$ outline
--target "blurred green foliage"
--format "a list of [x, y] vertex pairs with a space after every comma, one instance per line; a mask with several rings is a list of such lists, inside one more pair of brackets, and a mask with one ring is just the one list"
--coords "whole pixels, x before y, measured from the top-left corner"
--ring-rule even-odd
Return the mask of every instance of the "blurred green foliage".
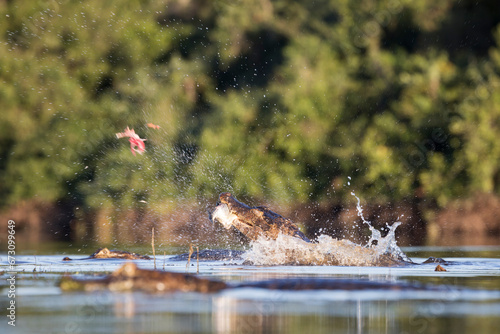
[[[264, 0], [187, 0], [181, 1], [103, 0], [0, 0], [0, 194], [4, 208], [24, 199], [38, 198], [49, 201], [66, 201], [87, 207], [151, 205], [178, 198], [215, 197], [219, 192], [229, 190], [240, 196], [264, 197], [284, 201], [351, 200], [351, 190], [368, 200], [380, 202], [419, 198], [442, 207], [455, 198], [472, 196], [476, 192], [500, 193], [500, 5], [497, 1], [369, 0], [278, 1]], [[128, 125], [146, 140], [146, 154], [132, 156], [127, 140], [114, 137]], [[160, 125], [160, 130], [146, 127], [149, 122]]]

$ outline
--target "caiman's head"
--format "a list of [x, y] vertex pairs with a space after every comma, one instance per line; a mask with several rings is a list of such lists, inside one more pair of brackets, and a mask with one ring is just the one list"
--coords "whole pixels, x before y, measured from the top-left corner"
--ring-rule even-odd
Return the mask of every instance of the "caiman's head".
[[100, 248], [90, 256], [90, 258], [101, 259], [106, 258], [110, 258], [112, 254], [110, 250], [107, 248]]
[[210, 215], [211, 222], [219, 222], [227, 229], [234, 227], [251, 240], [257, 240], [262, 235], [271, 239], [276, 239], [279, 233], [285, 234], [300, 238], [305, 241], [309, 241], [291, 220], [285, 218], [278, 214], [271, 211], [265, 207], [251, 207], [238, 201], [230, 193], [226, 192], [219, 195], [219, 199], [216, 208]]
[[237, 220], [247, 221], [247, 224], [251, 225], [245, 218], [250, 214], [251, 208], [245, 204], [237, 201], [230, 193], [226, 192], [220, 194], [217, 203], [215, 210], [210, 214], [210, 220], [213, 222], [218, 222], [222, 224], [226, 229], [230, 229], [233, 225], [234, 227]]

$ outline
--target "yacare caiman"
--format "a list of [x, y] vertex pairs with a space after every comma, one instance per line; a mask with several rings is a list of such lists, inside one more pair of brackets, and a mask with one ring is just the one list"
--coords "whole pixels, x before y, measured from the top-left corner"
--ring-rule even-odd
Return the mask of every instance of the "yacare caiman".
[[259, 237], [264, 236], [270, 239], [276, 239], [280, 233], [299, 238], [307, 242], [311, 242], [290, 219], [286, 218], [264, 206], [251, 207], [239, 201], [229, 193], [226, 192], [219, 195], [219, 199], [216, 207], [209, 217], [212, 222], [220, 222], [227, 230], [233, 226], [251, 240], [257, 240]]
[[[264, 206], [251, 207], [237, 200], [230, 192], [220, 193], [215, 209], [209, 215], [210, 221], [220, 223], [227, 229], [235, 228], [253, 242], [253, 250], [255, 251], [257, 245], [266, 247], [262, 253], [271, 254], [276, 253], [274, 258], [269, 257], [260, 263], [251, 258], [249, 262], [265, 265], [280, 264], [291, 265], [295, 264], [306, 265], [351, 265], [390, 266], [412, 264], [413, 262], [395, 245], [389, 237], [380, 237], [376, 246], [364, 246], [356, 244], [348, 240], [337, 240], [325, 235], [320, 236], [315, 242], [308, 239], [291, 219], [286, 218]], [[284, 243], [284, 247], [278, 246], [278, 243], [258, 243], [263, 240], [278, 241], [282, 235], [282, 240], [288, 240], [293, 242]]]
[[[78, 260], [101, 259], [124, 259], [128, 260], [143, 259], [150, 260], [151, 258], [146, 255], [142, 255], [125, 251], [115, 250], [110, 250], [107, 248], [98, 248], [94, 253], [89, 256], [85, 258], [78, 259]], [[75, 260], [68, 257], [64, 257], [61, 261], [72, 261]]]
[[379, 281], [372, 281], [364, 279], [342, 279], [334, 278], [330, 279], [324, 278], [320, 279], [314, 278], [295, 278], [277, 279], [239, 283], [232, 284], [217, 280], [199, 277], [197, 275], [138, 268], [134, 262], [128, 262], [110, 274], [99, 279], [76, 278], [66, 276], [61, 279], [60, 288], [64, 291], [97, 291], [101, 290], [118, 291], [143, 291], [151, 293], [186, 292], [213, 293], [226, 289], [245, 288], [257, 288], [277, 290], [396, 290], [432, 290], [441, 291], [443, 287]]

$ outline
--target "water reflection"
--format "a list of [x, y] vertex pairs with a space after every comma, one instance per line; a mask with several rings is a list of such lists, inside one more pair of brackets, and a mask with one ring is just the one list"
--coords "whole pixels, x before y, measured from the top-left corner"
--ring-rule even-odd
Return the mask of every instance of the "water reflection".
[[212, 315], [214, 333], [303, 333], [314, 328], [315, 333], [405, 333], [427, 332], [431, 327], [435, 330], [440, 328], [445, 331], [451, 319], [457, 323], [461, 323], [464, 327], [456, 326], [456, 333], [463, 333], [475, 326], [480, 318], [481, 324], [480, 328], [484, 328], [486, 333], [500, 325], [500, 319], [496, 316], [500, 310], [500, 303], [494, 303], [487, 306], [491, 308], [488, 312], [484, 306], [478, 314], [470, 314], [470, 308], [482, 305], [477, 303], [455, 303], [447, 301], [371, 300], [349, 300], [334, 302], [317, 302], [305, 300], [301, 303], [293, 303], [286, 299], [280, 301], [272, 302], [272, 298], [265, 301], [240, 299], [229, 296], [221, 296], [213, 300], [214, 309]]
[[114, 315], [119, 318], [126, 318], [130, 319], [134, 317], [136, 313], [136, 310], [135, 301], [132, 295], [130, 294], [122, 294], [123, 298], [119, 298], [121, 299], [115, 301], [114, 306]]
[[337, 306], [332, 304], [321, 304], [285, 305], [281, 303], [241, 300], [230, 297], [221, 297], [214, 300], [213, 324], [214, 332], [221, 333], [304, 333], [309, 329], [314, 328], [315, 333], [329, 333], [336, 332], [343, 333], [347, 332], [354, 333], [375, 333], [386, 332], [395, 321], [395, 316], [389, 312], [385, 302], [373, 303], [367, 303], [360, 300], [341, 303]]
[[190, 293], [181, 293], [154, 295], [143, 293], [92, 293], [56, 294], [19, 296], [18, 332], [32, 333], [208, 333], [306, 333], [312, 330], [316, 333], [437, 333], [444, 332], [463, 333], [472, 332], [476, 334], [496, 332], [500, 325], [500, 296], [489, 295], [479, 296], [463, 294], [449, 298], [445, 294], [432, 298], [432, 294], [408, 298], [408, 294], [392, 295], [386, 292], [359, 291], [355, 292], [337, 291], [268, 291], [261, 289], [238, 289], [213, 295]]
[[[0, 322], [0, 333], [54, 333], [264, 333], [439, 333], [444, 332], [481, 334], [497, 332], [500, 325], [500, 261], [497, 253], [489, 259], [465, 258], [446, 258], [454, 262], [446, 273], [435, 273], [432, 265], [399, 268], [319, 267], [254, 267], [226, 266], [216, 263], [201, 265], [201, 274], [231, 282], [258, 280], [285, 277], [333, 277], [403, 280], [409, 282], [418, 281], [424, 284], [446, 285], [450, 288], [440, 292], [432, 291], [343, 290], [329, 291], [285, 291], [250, 288], [230, 289], [217, 294], [177, 293], [168, 294], [126, 293], [62, 293], [57, 287], [57, 281], [63, 272], [95, 274], [112, 271], [121, 265], [122, 261], [86, 261], [70, 263], [62, 262], [60, 256], [18, 256], [18, 322], [14, 331]], [[5, 286], [0, 284], [0, 306], [7, 301]], [[182, 263], [168, 269], [184, 271], [186, 266]], [[153, 266], [149, 261], [138, 260], [142, 267]], [[0, 265], [6, 266], [5, 257], [0, 258]], [[5, 279], [6, 272], [0, 272], [0, 278]], [[5, 308], [0, 315], [5, 318]], [[36, 274], [32, 273], [36, 263]]]

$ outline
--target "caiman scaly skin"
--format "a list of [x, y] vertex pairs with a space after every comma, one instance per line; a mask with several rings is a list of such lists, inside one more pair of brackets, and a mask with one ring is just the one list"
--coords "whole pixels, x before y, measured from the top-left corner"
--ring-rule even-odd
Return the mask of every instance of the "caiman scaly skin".
[[[220, 194], [219, 198], [218, 205], [210, 217], [212, 221], [221, 221], [227, 229], [232, 225], [247, 237], [252, 240], [257, 240], [261, 235], [271, 239], [276, 239], [279, 233], [296, 237], [310, 243], [310, 241], [298, 228], [291, 220], [280, 215], [263, 206], [251, 207], [239, 201], [226, 191], [225, 193]], [[226, 218], [231, 222], [223, 222], [217, 213], [226, 209], [224, 206], [227, 206], [228, 214]]]
[[[241, 255], [245, 252], [241, 250], [210, 249], [206, 250], [201, 250], [198, 254], [195, 250], [191, 255], [191, 260], [195, 260], [199, 259], [201, 261], [217, 261], [238, 260], [242, 259]], [[189, 258], [189, 253], [183, 253], [169, 258], [169, 261], [187, 261]]]
[[[145, 259], [149, 260], [152, 259], [148, 256], [144, 256], [139, 254], [116, 250], [110, 250], [107, 248], [100, 248], [89, 257], [78, 260], [97, 259], [125, 259], [130, 260], [141, 259]], [[66, 257], [62, 261], [69, 261], [74, 260]]]
[[132, 262], [128, 262], [112, 273], [101, 279], [78, 279], [69, 277], [65, 277], [60, 281], [60, 286], [63, 291], [71, 291], [75, 290], [92, 291], [105, 290], [118, 291], [139, 290], [149, 292], [172, 292], [176, 291], [210, 293], [219, 291], [228, 287], [224, 282], [211, 280], [198, 277], [193, 275], [180, 273], [143, 269], [138, 268], [136, 264]]
[[[293, 221], [278, 214], [263, 206], [251, 207], [239, 201], [227, 191], [219, 195], [219, 199], [216, 207], [209, 217], [212, 222], [218, 221], [227, 229], [234, 227], [251, 240], [256, 240], [262, 236], [275, 240], [280, 233], [298, 238], [309, 243], [311, 242], [298, 228]], [[386, 254], [381, 254], [373, 265], [380, 266], [390, 266], [412, 264], [411, 260], [396, 257]], [[324, 263], [316, 263], [319, 265], [338, 265], [334, 255], [331, 259]]]
[[364, 279], [322, 278], [289, 278], [247, 282], [232, 284], [217, 280], [198, 277], [194, 275], [156, 270], [141, 269], [134, 263], [128, 262], [109, 275], [99, 279], [88, 279], [65, 277], [60, 281], [60, 288], [64, 291], [98, 291], [102, 290], [119, 291], [144, 291], [150, 293], [166, 293], [179, 291], [184, 292], [215, 293], [225, 289], [236, 288], [260, 288], [274, 290], [400, 290], [410, 291], [414, 290], [433, 291], [450, 291], [447, 287], [419, 285], [401, 282], [383, 281], [373, 281]]

